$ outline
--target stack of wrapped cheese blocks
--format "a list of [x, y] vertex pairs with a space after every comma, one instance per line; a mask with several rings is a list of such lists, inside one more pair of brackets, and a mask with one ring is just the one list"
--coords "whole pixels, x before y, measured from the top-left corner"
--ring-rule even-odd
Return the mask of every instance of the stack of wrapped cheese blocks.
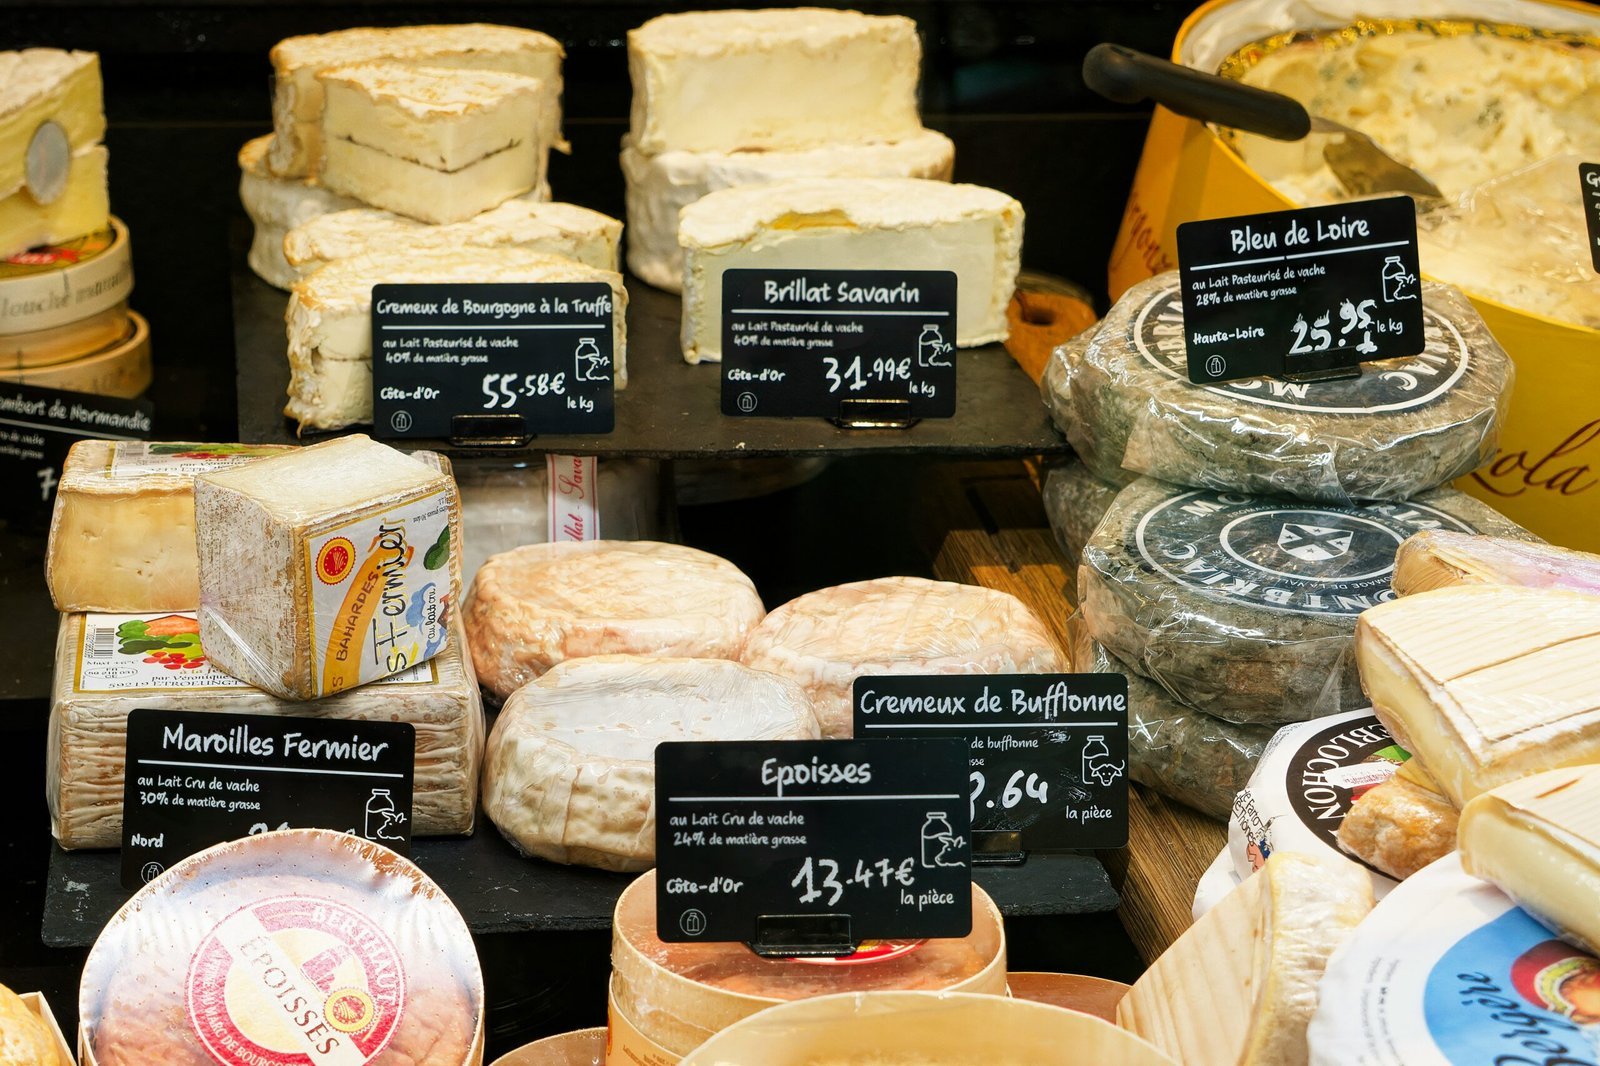
[[625, 290], [617, 270], [620, 222], [576, 205], [550, 202], [546, 174], [549, 151], [561, 149], [561, 45], [547, 35], [520, 28], [470, 24], [351, 30], [285, 39], [272, 50], [276, 87], [273, 134], [249, 142], [240, 152], [241, 198], [256, 227], [249, 263], [260, 277], [292, 292], [286, 319], [291, 380], [286, 414], [306, 430], [329, 430], [371, 421], [370, 301], [372, 285], [384, 283], [515, 282], [604, 282], [613, 288], [616, 387], [625, 386]]
[[110, 214], [107, 175], [108, 152], [101, 142], [106, 128], [99, 60], [96, 53], [35, 48], [0, 53], [0, 142], [6, 145], [6, 160], [0, 164], [0, 381], [128, 398], [144, 393], [152, 379], [149, 325], [127, 305], [134, 284], [128, 227]]

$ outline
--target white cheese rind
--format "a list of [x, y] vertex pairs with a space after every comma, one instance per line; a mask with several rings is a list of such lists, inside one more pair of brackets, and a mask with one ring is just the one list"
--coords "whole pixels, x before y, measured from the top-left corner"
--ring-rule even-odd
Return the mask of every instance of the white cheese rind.
[[[268, 160], [273, 173], [286, 177], [303, 177], [318, 172], [322, 157], [322, 118], [324, 95], [316, 74], [330, 68], [377, 61], [390, 61], [435, 67], [501, 71], [539, 78], [559, 99], [563, 50], [555, 39], [532, 30], [484, 24], [406, 26], [388, 29], [354, 28], [326, 34], [291, 37], [280, 42], [270, 52], [275, 75], [273, 112], [275, 133]], [[547, 143], [560, 144], [560, 114], [557, 108], [549, 110], [542, 134]]]
[[809, 699], [794, 682], [719, 659], [676, 659], [629, 656], [599, 656], [565, 661], [514, 692], [498, 715], [488, 744], [483, 785], [484, 811], [519, 852], [553, 861], [629, 871], [648, 869], [655, 860], [654, 751], [664, 741], [813, 740], [821, 736]]
[[614, 654], [735, 659], [765, 611], [751, 581], [731, 563], [709, 553], [669, 543], [600, 541], [528, 545], [490, 558], [476, 574], [466, 602], [465, 622], [474, 662], [485, 689], [502, 700], [561, 661], [595, 655]]
[[1530, 589], [1506, 586], [1460, 586], [1411, 595], [1362, 613], [1358, 622], [1355, 649], [1362, 682], [1380, 719], [1417, 758], [1458, 808], [1480, 793], [1537, 772], [1600, 761], [1600, 596], [1558, 589]]
[[1003, 340], [1009, 335], [1006, 314], [1020, 268], [1023, 211], [1016, 199], [998, 191], [976, 186], [906, 178], [809, 178], [725, 189], [710, 194], [681, 210], [677, 236], [684, 255], [682, 341], [683, 356], [690, 363], [721, 360], [722, 276], [727, 269], [844, 268], [951, 270], [957, 274], [957, 345], [967, 347]]
[[372, 286], [383, 283], [594, 282], [611, 286], [616, 388], [626, 387], [626, 291], [621, 276], [560, 257], [510, 245], [484, 248], [456, 248], [419, 257], [402, 251], [365, 254], [337, 261], [294, 284], [286, 312], [290, 381], [285, 414], [298, 421], [301, 429], [329, 430], [372, 420], [370, 307]]
[[547, 202], [526, 196], [511, 199], [466, 221], [449, 225], [430, 225], [380, 209], [361, 208], [322, 215], [292, 229], [282, 241], [282, 252], [290, 270], [302, 278], [331, 262], [373, 252], [422, 256], [458, 248], [514, 246], [538, 253], [564, 256], [598, 269], [616, 272], [622, 223], [599, 212], [572, 204]]
[[740, 659], [747, 665], [798, 680], [812, 698], [826, 738], [850, 737], [853, 731], [852, 686], [857, 676], [912, 674], [1047, 673], [1063, 669], [1067, 661], [1039, 618], [1014, 595], [981, 587], [909, 577], [890, 577], [832, 587], [805, 594], [774, 610], [750, 636]]
[[284, 242], [290, 230], [324, 214], [360, 207], [358, 202], [323, 188], [310, 178], [284, 178], [274, 175], [267, 166], [266, 158], [273, 135], [268, 134], [247, 142], [238, 153], [240, 176], [239, 194], [241, 202], [254, 227], [252, 242], [248, 255], [248, 264], [259, 277], [278, 288], [289, 289], [298, 275], [285, 259]]
[[200, 634], [211, 660], [228, 673], [284, 699], [312, 700], [376, 680], [437, 655], [448, 639], [448, 621], [459, 600], [461, 531], [458, 499], [453, 478], [359, 433], [234, 468], [199, 476], [194, 487], [200, 586]]
[[657, 17], [628, 33], [629, 69], [633, 87], [630, 136], [642, 152], [807, 148], [843, 142], [888, 142], [912, 137], [921, 127], [916, 98], [922, 51], [914, 21], [901, 16], [869, 16], [852, 11], [799, 8], [670, 14]]
[[682, 255], [677, 235], [680, 210], [711, 192], [736, 186], [764, 183], [799, 177], [894, 177], [950, 181], [955, 148], [947, 136], [923, 129], [907, 139], [885, 144], [837, 143], [810, 149], [727, 152], [696, 152], [672, 150], [652, 155], [640, 151], [625, 137], [620, 159], [626, 184], [628, 239], [627, 259], [630, 271], [650, 284], [672, 292], [682, 292]]
[[[404, 677], [313, 702], [287, 701], [251, 687], [210, 667], [177, 670], [171, 680], [146, 676], [160, 671], [139, 666], [140, 653], [121, 654], [114, 644], [85, 656], [85, 633], [114, 627], [125, 615], [63, 614], [57, 640], [48, 742], [47, 795], [55, 839], [65, 849], [116, 847], [120, 844], [128, 712], [137, 708], [410, 723], [416, 730], [416, 758], [412, 816], [417, 836], [463, 835], [473, 831], [485, 731], [480, 691], [462, 640], [454, 638], [442, 653]], [[194, 616], [192, 608], [177, 613]]]

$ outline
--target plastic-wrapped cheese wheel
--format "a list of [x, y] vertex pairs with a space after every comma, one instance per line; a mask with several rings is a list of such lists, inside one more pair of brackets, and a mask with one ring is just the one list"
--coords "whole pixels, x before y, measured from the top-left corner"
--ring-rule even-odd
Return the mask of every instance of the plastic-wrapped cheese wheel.
[[819, 739], [820, 733], [809, 699], [795, 682], [727, 660], [601, 656], [565, 661], [513, 693], [497, 717], [487, 748], [483, 789], [484, 811], [517, 850], [554, 861], [618, 870], [646, 870], [655, 859], [654, 751], [663, 741], [714, 741]]
[[1057, 542], [1070, 565], [1075, 568], [1081, 560], [1082, 550], [1118, 493], [1119, 486], [1102, 481], [1078, 458], [1072, 457], [1053, 464], [1045, 473], [1042, 490], [1042, 497], [1047, 517]]
[[889, 577], [831, 587], [805, 594], [774, 610], [751, 635], [742, 658], [747, 665], [796, 679], [810, 695], [826, 738], [852, 736], [851, 688], [857, 676], [892, 674], [1044, 673], [1063, 669], [1064, 658], [1037, 616], [1015, 596], [988, 588], [909, 577]]
[[1353, 654], [1356, 617], [1364, 610], [1394, 597], [1390, 584], [1397, 547], [1413, 533], [1430, 528], [1519, 537], [1531, 535], [1484, 504], [1451, 489], [1438, 490], [1408, 502], [1343, 506], [1176, 487], [1146, 478], [1122, 490], [1086, 547], [1079, 573], [1080, 604], [1093, 637], [1117, 657], [1192, 707], [1233, 722], [1282, 724], [1366, 706]]
[[1086, 344], [1058, 349], [1045, 383], [1048, 407], [1077, 452], [1103, 480], [1118, 481], [1128, 470], [1184, 485], [1342, 503], [1368, 499], [1402, 500], [1466, 474], [1493, 458], [1511, 387], [1513, 365], [1471, 305], [1454, 287], [1424, 282], [1425, 348], [1419, 355], [1364, 364], [1360, 377], [1312, 384], [1253, 378], [1200, 386], [1188, 381], [1180, 289], [1176, 273], [1166, 273], [1129, 289]]
[[86, 961], [79, 1003], [85, 1043], [97, 1066], [245, 1066], [347, 1061], [372, 1066], [459, 1066], [480, 1060], [484, 1003], [481, 973], [470, 933], [441, 890], [409, 861], [378, 845], [331, 830], [285, 830], [225, 843], [183, 860], [138, 892], [106, 926]]
[[749, 633], [764, 616], [764, 607], [750, 579], [725, 559], [696, 549], [657, 542], [591, 541], [524, 546], [489, 558], [474, 577], [464, 616], [475, 668], [484, 687], [501, 699], [565, 659], [604, 654], [629, 654], [677, 657], [737, 658]]

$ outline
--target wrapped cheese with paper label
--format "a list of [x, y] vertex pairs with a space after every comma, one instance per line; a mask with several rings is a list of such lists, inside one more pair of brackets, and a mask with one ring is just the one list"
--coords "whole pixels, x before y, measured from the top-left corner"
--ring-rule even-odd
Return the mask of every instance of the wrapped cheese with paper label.
[[1444, 530], [1420, 532], [1407, 540], [1397, 551], [1393, 587], [1398, 594], [1404, 595], [1457, 585], [1506, 585], [1561, 588], [1600, 594], [1600, 556], [1540, 543], [1501, 537], [1477, 536]]

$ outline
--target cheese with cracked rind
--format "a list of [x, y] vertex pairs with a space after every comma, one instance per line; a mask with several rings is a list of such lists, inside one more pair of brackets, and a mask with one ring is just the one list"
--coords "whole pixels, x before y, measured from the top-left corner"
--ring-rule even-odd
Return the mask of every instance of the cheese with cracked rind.
[[1007, 593], [982, 587], [913, 577], [888, 577], [834, 586], [803, 595], [776, 609], [752, 632], [741, 656], [746, 665], [797, 679], [811, 697], [826, 738], [850, 737], [853, 731], [852, 686], [856, 677], [870, 675], [1049, 673], [1066, 669], [1067, 660], [1041, 621], [1022, 601]]
[[948, 136], [926, 129], [914, 135], [893, 143], [835, 143], [809, 149], [706, 152], [671, 150], [651, 155], [637, 150], [629, 137], [624, 139], [620, 160], [626, 184], [628, 270], [651, 285], [674, 293], [683, 291], [682, 252], [677, 239], [680, 210], [712, 192], [731, 187], [758, 184], [799, 177], [896, 177], [950, 181], [955, 149]]
[[690, 363], [721, 360], [722, 276], [729, 269], [808, 269], [949, 270], [957, 274], [957, 345], [967, 347], [1005, 340], [1009, 329], [1006, 314], [1019, 272], [1024, 213], [1020, 203], [1005, 193], [978, 186], [908, 178], [797, 178], [760, 185], [738, 186], [713, 192], [681, 210], [677, 237], [683, 252], [684, 307], [681, 340], [684, 357]]
[[1506, 585], [1559, 588], [1600, 593], [1600, 555], [1566, 549], [1557, 546], [1498, 537], [1470, 535], [1446, 531], [1428, 531], [1409, 538], [1397, 552], [1393, 588], [1401, 595], [1457, 585]]
[[[273, 109], [274, 135], [267, 161], [273, 173], [285, 177], [302, 177], [317, 173], [321, 163], [324, 96], [317, 74], [330, 68], [377, 61], [387, 61], [437, 67], [510, 72], [540, 79], [559, 98], [561, 87], [562, 46], [550, 36], [532, 30], [479, 23], [348, 29], [325, 34], [296, 36], [282, 40], [270, 51], [275, 77]], [[547, 127], [540, 131], [547, 143], [560, 143], [560, 111], [556, 107], [546, 114]]]
[[665, 741], [814, 740], [821, 736], [809, 699], [795, 682], [726, 660], [607, 655], [564, 661], [515, 691], [498, 714], [486, 751], [483, 793], [485, 814], [520, 852], [553, 861], [628, 871], [647, 869], [654, 864], [656, 839], [655, 747]]
[[844, 142], [891, 142], [913, 136], [921, 127], [916, 98], [922, 51], [915, 22], [902, 16], [871, 16], [848, 10], [795, 8], [674, 13], [659, 16], [628, 32], [628, 61], [633, 90], [631, 136], [639, 150], [651, 154], [674, 150], [713, 151], [808, 148]]
[[286, 313], [290, 378], [285, 414], [297, 421], [302, 429], [333, 430], [372, 420], [371, 287], [382, 283], [598, 282], [611, 286], [616, 388], [626, 386], [626, 292], [622, 277], [566, 258], [512, 246], [452, 248], [419, 256], [406, 252], [374, 252], [336, 261], [294, 284]]
[[282, 241], [282, 254], [292, 272], [302, 278], [334, 261], [374, 252], [423, 256], [462, 247], [519, 246], [533, 252], [564, 256], [600, 270], [617, 271], [622, 224], [609, 216], [577, 205], [517, 197], [465, 221], [446, 225], [431, 225], [377, 208], [359, 208], [321, 215], [289, 231]]
[[466, 602], [465, 623], [476, 667], [485, 688], [501, 700], [564, 660], [604, 654], [736, 659], [765, 610], [751, 580], [726, 559], [686, 546], [654, 542], [600, 541], [528, 545], [490, 558], [476, 574]]
[[285, 699], [310, 699], [339, 693], [429, 660], [446, 645], [450, 617], [459, 604], [461, 527], [458, 495], [451, 476], [359, 433], [228, 469], [201, 474], [194, 481], [195, 525], [199, 559], [200, 636], [211, 660], [227, 673]]
[[1272, 856], [1259, 874], [1249, 878], [1201, 918], [1163, 953], [1118, 1003], [1117, 1021], [1183, 1063], [1237, 1064], [1241, 1066], [1303, 1066], [1307, 1061], [1306, 1030], [1318, 1006], [1318, 986], [1328, 962], [1374, 905], [1370, 878], [1358, 865], [1333, 855], [1313, 856], [1285, 851]]
[[[485, 727], [480, 694], [459, 628], [441, 654], [414, 669], [342, 695], [309, 702], [282, 700], [207, 665], [169, 669], [141, 662], [145, 652], [121, 652], [115, 630], [131, 619], [149, 621], [155, 610], [138, 613], [63, 615], [57, 639], [47, 750], [47, 797], [55, 839], [65, 849], [117, 847], [121, 843], [127, 716], [134, 708], [308, 717], [355, 721], [400, 721], [414, 726], [416, 745], [412, 820], [418, 836], [465, 835], [474, 827]], [[176, 613], [198, 626], [192, 606]]]
[[1355, 648], [1362, 681], [1380, 718], [1416, 757], [1458, 809], [1480, 793], [1540, 771], [1600, 761], [1600, 596], [1560, 589], [1531, 589], [1508, 586], [1460, 586], [1407, 596], [1363, 613], [1358, 623]]

